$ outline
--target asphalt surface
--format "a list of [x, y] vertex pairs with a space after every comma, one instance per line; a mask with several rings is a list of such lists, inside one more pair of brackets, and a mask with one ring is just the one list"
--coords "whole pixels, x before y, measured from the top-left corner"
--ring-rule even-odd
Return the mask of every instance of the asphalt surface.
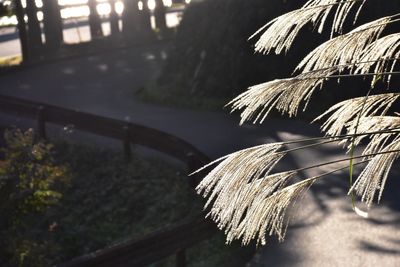
[[[168, 53], [168, 47], [162, 44], [128, 50], [116, 50], [101, 54], [67, 60], [36, 66], [13, 72], [0, 76], [0, 93], [75, 109], [142, 124], [170, 133], [188, 141], [213, 158], [232, 152], [238, 149], [266, 142], [296, 139], [308, 136], [319, 136], [318, 127], [304, 122], [276, 119], [267, 120], [262, 126], [248, 125], [239, 127], [237, 116], [230, 116], [226, 110], [219, 112], [206, 112], [159, 106], [139, 101], [134, 92], [146, 84], [154, 82]], [[331, 175], [315, 185], [298, 205], [297, 216], [293, 219], [285, 243], [279, 244], [272, 237], [266, 246], [260, 249], [249, 265], [250, 267], [265, 266], [385, 266], [391, 267], [400, 266], [400, 206], [398, 194], [400, 186], [399, 171], [394, 170], [392, 174], [381, 204], [373, 207], [370, 213], [370, 219], [359, 218], [351, 209], [351, 202], [346, 195], [347, 183], [347, 172]], [[317, 163], [324, 159], [335, 159], [344, 157], [342, 149], [332, 144], [317, 150], [306, 150], [291, 155], [285, 160], [282, 168], [296, 168]], [[330, 166], [325, 168], [302, 173], [298, 178], [305, 178], [339, 166]], [[22, 118], [2, 116], [0, 124], [18, 124]], [[87, 142], [103, 142], [98, 138], [88, 138]], [[74, 133], [69, 133], [70, 138], [74, 138]]]

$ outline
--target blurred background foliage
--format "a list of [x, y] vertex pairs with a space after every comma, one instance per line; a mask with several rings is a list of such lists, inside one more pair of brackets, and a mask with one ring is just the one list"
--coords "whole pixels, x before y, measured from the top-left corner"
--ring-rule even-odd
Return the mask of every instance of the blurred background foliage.
[[12, 15], [13, 12], [12, 11], [11, 5], [7, 4], [5, 1], [1, 0], [0, 3], [0, 17], [3, 16], [8, 16]]
[[[221, 110], [227, 102], [250, 86], [279, 78], [289, 77], [296, 66], [306, 54], [330, 37], [329, 31], [319, 34], [315, 32], [312, 25], [305, 27], [296, 39], [293, 46], [286, 55], [265, 55], [254, 53], [253, 48], [257, 39], [247, 40], [253, 33], [267, 22], [274, 18], [301, 6], [305, 1], [272, 0], [267, 3], [263, 0], [207, 0], [192, 3], [185, 12], [170, 54], [159, 78], [156, 83], [140, 91], [139, 95], [144, 99], [163, 104], [169, 104], [192, 108], [200, 108], [216, 110]], [[342, 79], [340, 88], [345, 88], [339, 91], [338, 80], [328, 81], [323, 90], [315, 95], [318, 102], [311, 101], [310, 106], [311, 113], [305, 116], [314, 116], [340, 100], [365, 94], [365, 81], [361, 79]], [[369, 0], [356, 24], [360, 24], [390, 14], [399, 9], [400, 3], [391, 1], [383, 3], [376, 0]], [[352, 29], [352, 21], [348, 21], [344, 31]]]

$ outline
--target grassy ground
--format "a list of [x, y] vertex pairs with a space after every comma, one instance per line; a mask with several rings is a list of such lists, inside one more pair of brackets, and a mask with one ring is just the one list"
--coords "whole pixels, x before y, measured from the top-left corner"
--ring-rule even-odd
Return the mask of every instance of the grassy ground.
[[141, 89], [137, 93], [137, 97], [141, 100], [147, 102], [154, 103], [160, 105], [202, 110], [220, 111], [223, 110], [224, 106], [229, 102], [229, 98], [220, 98], [203, 96], [199, 96], [191, 95], [188, 90], [184, 90], [177, 88], [168, 88], [160, 86], [151, 85]]
[[21, 55], [16, 55], [18, 56], [4, 57], [0, 57], [0, 68], [3, 67], [17, 66], [18, 65], [22, 62], [22, 58]]
[[102, 150], [94, 147], [78, 145], [59, 141], [56, 145], [57, 153], [56, 157], [59, 162], [69, 166], [72, 173], [72, 181], [70, 187], [63, 193], [64, 197], [57, 207], [52, 208], [48, 214], [48, 222], [57, 226], [54, 232], [54, 240], [63, 252], [62, 255], [54, 255], [58, 263], [77, 256], [97, 250], [121, 241], [140, 237], [159, 228], [178, 221], [197, 210], [192, 193], [187, 182], [187, 178], [182, 171], [161, 161], [149, 160], [144, 160], [134, 156], [131, 161], [127, 162], [123, 159], [120, 151]]
[[[59, 191], [64, 195], [56, 205], [50, 207], [45, 213], [33, 214], [30, 225], [29, 231], [23, 239], [29, 249], [24, 254], [24, 266], [49, 266], [68, 261], [72, 258], [98, 250], [122, 241], [138, 238], [155, 230], [180, 221], [188, 217], [197, 215], [202, 211], [202, 204], [200, 199], [194, 196], [193, 189], [189, 186], [185, 171], [159, 160], [146, 160], [134, 155], [128, 163], [122, 156], [121, 151], [117, 151], [63, 141], [56, 141], [54, 148], [54, 157], [57, 164], [68, 167], [71, 178], [70, 184]], [[197, 267], [216, 266], [243, 266], [248, 256], [248, 250], [242, 250], [236, 245], [228, 247], [224, 245], [224, 237], [221, 233], [211, 239], [196, 245], [188, 251], [189, 266]], [[155, 267], [169, 267], [175, 264], [173, 257], [152, 265]]]

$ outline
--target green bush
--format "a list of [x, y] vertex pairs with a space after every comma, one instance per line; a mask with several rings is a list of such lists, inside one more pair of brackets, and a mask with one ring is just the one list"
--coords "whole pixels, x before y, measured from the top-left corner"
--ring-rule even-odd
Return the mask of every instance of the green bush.
[[0, 162], [0, 232], [2, 237], [0, 241], [0, 264], [9, 265], [26, 265], [23, 263], [28, 261], [30, 266], [41, 266], [45, 263], [41, 257], [36, 257], [41, 251], [48, 250], [47, 242], [41, 239], [45, 236], [45, 230], [40, 233], [35, 233], [31, 228], [39, 228], [47, 230], [48, 226], [43, 219], [44, 215], [48, 208], [54, 205], [61, 199], [62, 195], [60, 191], [69, 181], [68, 169], [64, 166], [55, 163], [52, 153], [53, 147], [51, 144], [40, 142], [34, 142], [34, 134], [32, 130], [24, 132], [17, 130], [5, 131], [6, 148], [1, 149], [4, 158]]

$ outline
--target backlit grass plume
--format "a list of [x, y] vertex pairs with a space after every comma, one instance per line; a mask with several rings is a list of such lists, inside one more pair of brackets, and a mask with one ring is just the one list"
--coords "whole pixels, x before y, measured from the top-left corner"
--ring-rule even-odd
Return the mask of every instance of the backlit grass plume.
[[[267, 236], [276, 236], [280, 242], [284, 240], [290, 216], [287, 214], [313, 184], [326, 177], [331, 177], [332, 173], [349, 169], [349, 194], [358, 197], [370, 207], [374, 201], [379, 201], [382, 197], [390, 169], [400, 154], [400, 117], [395, 112], [394, 108], [400, 94], [389, 82], [394, 75], [400, 74], [397, 65], [400, 55], [400, 33], [393, 30], [400, 22], [400, 13], [378, 19], [356, 27], [343, 35], [344, 24], [351, 17], [354, 24], [366, 0], [309, 0], [301, 8], [282, 15], [269, 22], [250, 37], [259, 38], [255, 46], [255, 51], [263, 53], [284, 53], [290, 48], [299, 32], [307, 25], [311, 24], [321, 33], [329, 20], [331, 24], [331, 38], [313, 50], [299, 63], [294, 71], [298, 75], [288, 78], [275, 80], [252, 86], [227, 104], [234, 111], [239, 111], [241, 115], [240, 125], [245, 122], [262, 123], [273, 109], [292, 118], [306, 108], [315, 90], [322, 89], [326, 80], [363, 77], [371, 81], [369, 88], [365, 88], [365, 95], [337, 103], [314, 120], [323, 122], [321, 129], [325, 136], [277, 143], [264, 144], [238, 151], [216, 160], [198, 171], [211, 170], [196, 188], [197, 192], [207, 199], [205, 206], [209, 217], [216, 222], [219, 228], [225, 231], [228, 243], [240, 239], [245, 246], [254, 240], [260, 245], [267, 244]], [[338, 160], [314, 162], [313, 165], [285, 171], [276, 171], [276, 165], [292, 152], [306, 149], [318, 149], [321, 145], [335, 142], [347, 146], [349, 154]], [[310, 169], [318, 169], [330, 165], [332, 170], [303, 180], [297, 176], [301, 172]], [[353, 165], [362, 165], [363, 169], [353, 184]], [[374, 90], [381, 85], [380, 80], [388, 91], [377, 95]], [[367, 213], [353, 206], [357, 214], [367, 217]], [[356, 146], [364, 146], [359, 155], [354, 154]], [[348, 163], [348, 165], [337, 168], [339, 163]]]
[[[392, 18], [390, 17], [385, 17], [363, 25], [346, 34], [341, 35], [327, 41], [315, 49], [302, 60], [296, 68], [296, 70], [300, 70], [304, 73], [321, 69], [330, 68], [337, 66], [341, 68], [352, 67], [363, 60], [368, 60], [368, 65], [376, 63], [372, 58], [367, 57], [365, 52], [367, 46], [376, 41]], [[365, 67], [364, 69], [364, 73], [368, 72], [369, 68]], [[365, 66], [366, 62], [360, 65]]]
[[[400, 155], [400, 136], [397, 136], [390, 144], [381, 149], [380, 154], [374, 156], [363, 170], [357, 179], [352, 187], [350, 188], [349, 193], [354, 192], [361, 197], [361, 200], [371, 207], [373, 201], [377, 199], [378, 203], [381, 199], [390, 170], [394, 162]], [[385, 153], [383, 152], [393, 151], [393, 153]]]
[[[366, 73], [373, 69], [374, 73], [393, 72], [400, 56], [400, 33], [396, 33], [383, 37], [368, 45], [358, 57], [360, 61], [368, 63], [358, 65], [355, 73]], [[378, 75], [373, 78], [372, 84], [374, 84], [379, 77]], [[390, 83], [390, 80], [392, 75], [390, 73], [387, 77], [387, 79]]]
[[284, 79], [279, 79], [253, 86], [227, 104], [228, 106], [232, 106], [232, 112], [238, 110], [242, 110], [240, 123], [242, 124], [246, 121], [253, 121], [254, 123], [263, 122], [271, 111], [273, 108], [279, 111], [283, 114], [287, 114], [291, 117], [296, 116], [299, 109], [303, 103], [305, 108], [314, 91], [321, 88], [326, 78], [337, 72], [336, 68], [332, 68], [328, 69], [320, 70], [317, 72], [311, 72], [300, 74], [295, 77]]
[[[333, 106], [314, 120], [313, 122], [321, 120], [329, 115], [325, 122], [322, 124], [321, 128], [328, 136], [336, 136], [342, 134], [344, 129], [348, 128], [348, 134], [352, 131], [356, 124], [357, 120], [357, 116], [366, 117], [378, 115], [385, 115], [396, 100], [400, 97], [400, 93], [389, 93], [387, 94], [382, 94], [370, 96], [366, 98], [362, 97], [355, 98], [343, 101]], [[352, 130], [350, 129], [348, 124], [352, 121], [354, 122]], [[376, 130], [369, 128], [366, 132]], [[383, 130], [380, 126], [379, 130]]]
[[[362, 133], [360, 135], [354, 138], [355, 142], [355, 145], [359, 145], [363, 139], [369, 139], [368, 142], [363, 151], [363, 155], [372, 154], [376, 153], [382, 150], [383, 148], [391, 143], [400, 136], [400, 116], [369, 116], [367, 117], [361, 117], [358, 124], [358, 133]], [[353, 133], [357, 125], [353, 122], [348, 123], [347, 128], [347, 133]], [[362, 134], [363, 133], [368, 133], [370, 132], [375, 132], [375, 134]]]
[[[294, 40], [302, 28], [311, 22], [318, 31], [318, 32], [322, 32], [327, 18], [332, 11], [336, 9], [332, 29], [332, 33], [342, 31], [343, 25], [352, 8], [358, 5], [359, 11], [363, 5], [364, 0], [313, 0], [309, 0], [302, 8], [282, 15], [279, 17], [274, 19], [266, 24], [250, 37], [250, 39], [258, 35], [262, 32], [261, 36], [255, 46], [255, 51], [265, 53], [274, 52], [278, 54], [285, 52], [290, 48]], [[354, 19], [355, 21], [359, 12], [358, 12]]]

